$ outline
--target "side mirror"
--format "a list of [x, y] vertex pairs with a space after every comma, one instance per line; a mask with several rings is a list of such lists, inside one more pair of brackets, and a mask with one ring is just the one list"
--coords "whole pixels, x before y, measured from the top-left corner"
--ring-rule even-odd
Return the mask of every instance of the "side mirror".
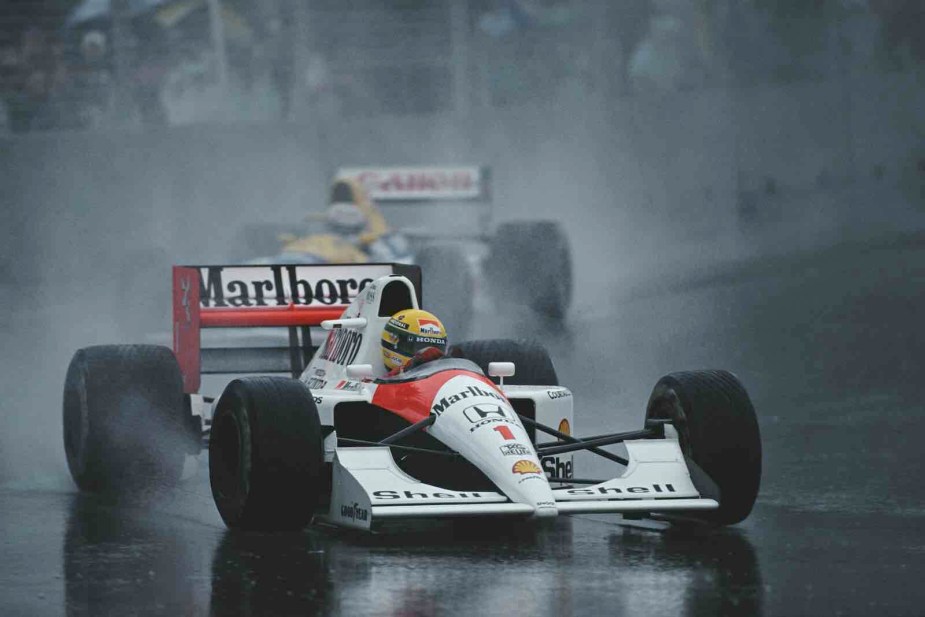
[[515, 375], [515, 364], [512, 362], [490, 362], [488, 366], [488, 374], [492, 377], [499, 377], [502, 386], [504, 377], [510, 377]]
[[322, 320], [321, 325], [322, 329], [328, 331], [336, 329], [363, 329], [367, 324], [366, 318], [360, 317], [354, 318], [347, 318], [331, 320]]
[[354, 364], [346, 366], [346, 373], [347, 377], [359, 381], [372, 379], [374, 376], [372, 364]]

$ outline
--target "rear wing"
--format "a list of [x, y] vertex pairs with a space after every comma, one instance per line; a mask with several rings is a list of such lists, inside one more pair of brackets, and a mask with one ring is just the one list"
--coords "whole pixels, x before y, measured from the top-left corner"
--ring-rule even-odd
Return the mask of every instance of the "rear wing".
[[[490, 169], [486, 166], [464, 166], [368, 167], [345, 167], [337, 170], [335, 179], [353, 179], [364, 187], [369, 197], [380, 207], [399, 206], [404, 210], [425, 207], [431, 210], [441, 207], [447, 208], [447, 217], [458, 217], [460, 207], [475, 209], [481, 233], [485, 233], [491, 225], [492, 201]], [[459, 229], [455, 227], [454, 234], [458, 234]]]
[[[329, 319], [337, 319], [365, 286], [377, 278], [391, 274], [400, 274], [411, 280], [420, 299], [421, 295], [421, 272], [420, 267], [400, 264], [365, 264], [319, 265], [275, 264], [259, 265], [173, 266], [173, 350], [182, 372], [184, 393], [199, 392], [202, 374], [265, 373], [289, 373], [296, 378], [312, 358], [314, 349], [311, 343], [310, 329]], [[259, 328], [263, 327], [288, 328], [289, 344], [285, 347], [202, 347], [201, 330], [212, 328]]]

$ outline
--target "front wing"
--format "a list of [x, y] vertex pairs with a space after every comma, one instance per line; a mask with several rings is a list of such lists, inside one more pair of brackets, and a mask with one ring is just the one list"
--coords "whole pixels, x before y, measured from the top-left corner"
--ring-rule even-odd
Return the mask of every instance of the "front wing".
[[[528, 516], [534, 513], [533, 505], [513, 502], [501, 493], [492, 491], [455, 491], [423, 483], [403, 472], [395, 462], [387, 446], [338, 448], [333, 459], [331, 507], [323, 519], [328, 523], [367, 530], [377, 523], [389, 520], [411, 518], [515, 515]], [[621, 476], [596, 484], [571, 486], [552, 490], [559, 514], [598, 513], [665, 513], [715, 509], [720, 505], [716, 500], [702, 496], [695, 487], [677, 441], [669, 439], [646, 439], [626, 442], [629, 464]]]

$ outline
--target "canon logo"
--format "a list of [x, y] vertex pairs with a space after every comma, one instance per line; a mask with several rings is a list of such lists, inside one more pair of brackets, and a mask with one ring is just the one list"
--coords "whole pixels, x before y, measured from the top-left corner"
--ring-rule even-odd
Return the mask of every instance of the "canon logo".
[[463, 169], [404, 170], [362, 171], [356, 178], [372, 193], [374, 198], [386, 194], [404, 193], [459, 192], [466, 193], [477, 189], [479, 179], [473, 170]]

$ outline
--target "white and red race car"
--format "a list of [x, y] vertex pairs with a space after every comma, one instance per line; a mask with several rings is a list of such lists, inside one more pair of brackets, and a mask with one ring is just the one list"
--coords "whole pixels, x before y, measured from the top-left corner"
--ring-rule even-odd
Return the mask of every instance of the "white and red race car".
[[[63, 401], [66, 458], [76, 483], [83, 490], [126, 490], [151, 480], [178, 481], [185, 457], [208, 444], [211, 490], [222, 518], [230, 528], [274, 530], [300, 528], [313, 520], [368, 530], [393, 519], [514, 515], [542, 519], [568, 513], [611, 512], [630, 517], [685, 517], [729, 525], [743, 520], [751, 511], [760, 483], [761, 447], [756, 417], [747, 393], [732, 374], [722, 371], [675, 373], [660, 379], [649, 402], [644, 427], [637, 431], [575, 438], [572, 393], [559, 385], [549, 356], [537, 345], [503, 340], [458, 343], [451, 354], [388, 377], [381, 361], [380, 336], [387, 319], [399, 310], [418, 307], [421, 300], [419, 268], [389, 264], [308, 266], [299, 265], [174, 267], [174, 349], [144, 345], [91, 347], [77, 351], [68, 370]], [[291, 342], [286, 348], [204, 348], [204, 328], [274, 327], [288, 328]], [[577, 477], [572, 454], [580, 450], [595, 453], [615, 463], [612, 477], [593, 479]], [[290, 376], [245, 376], [232, 380], [216, 400], [200, 394], [201, 375], [282, 372]], [[328, 334], [318, 349], [311, 349], [310, 328], [321, 326]], [[623, 443], [625, 456], [603, 448]]]

